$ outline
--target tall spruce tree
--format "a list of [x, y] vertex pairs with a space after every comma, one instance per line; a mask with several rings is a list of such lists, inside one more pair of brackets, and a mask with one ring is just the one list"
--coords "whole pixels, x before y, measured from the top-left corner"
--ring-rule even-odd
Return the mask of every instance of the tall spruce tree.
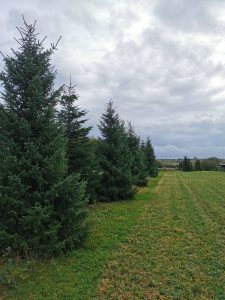
[[100, 172], [101, 176], [98, 191], [98, 197], [99, 201], [110, 201], [125, 200], [133, 197], [135, 192], [133, 185], [133, 180], [131, 171], [132, 159], [129, 149], [124, 125], [116, 111], [111, 100], [106, 107], [106, 111], [102, 115], [99, 127], [102, 136], [99, 141], [99, 146], [98, 150], [99, 158]]
[[78, 95], [75, 91], [75, 86], [72, 86], [71, 79], [70, 77], [70, 85], [64, 87], [62, 96], [60, 100], [61, 108], [59, 112], [59, 119], [63, 127], [66, 136], [68, 140], [67, 147], [67, 154], [69, 170], [69, 173], [75, 173], [80, 172], [85, 179], [87, 179], [89, 171], [90, 159], [90, 147], [88, 135], [92, 127], [85, 127], [84, 125], [87, 121], [86, 117], [87, 111], [80, 108], [76, 103], [78, 99]]
[[70, 82], [69, 86], [64, 86], [63, 92], [62, 96], [60, 100], [61, 108], [58, 115], [61, 124], [62, 124], [64, 132], [68, 140], [67, 147], [67, 153], [69, 173], [72, 174], [80, 172], [81, 178], [87, 182], [87, 191], [91, 199], [94, 198], [93, 191], [93, 183], [96, 183], [96, 179], [95, 168], [93, 168], [93, 148], [88, 136], [91, 129], [89, 126], [85, 127], [87, 111], [80, 108], [76, 103], [78, 99], [78, 95], [75, 91], [75, 86], [72, 85], [70, 76]]
[[4, 57], [5, 68], [1, 74], [1, 79], [4, 91], [2, 95], [5, 107], [1, 110], [0, 129], [0, 175], [1, 179], [0, 190], [0, 253], [9, 247], [16, 253], [23, 255], [34, 252], [38, 255], [54, 255], [72, 249], [85, 239], [87, 232], [84, 205], [86, 201], [85, 196], [85, 185], [80, 180], [78, 175], [67, 176], [67, 161], [65, 156], [67, 140], [63, 135], [56, 120], [56, 105], [61, 93], [61, 89], [54, 90], [54, 82], [56, 74], [51, 65], [51, 56], [57, 45], [52, 44], [50, 49], [44, 50], [43, 41], [37, 40], [36, 23], [29, 25], [24, 19], [24, 28], [20, 29], [19, 49], [13, 52], [12, 57]]
[[127, 138], [128, 144], [132, 157], [131, 172], [133, 177], [134, 183], [137, 186], [146, 186], [148, 181], [147, 179], [148, 175], [146, 162], [146, 158], [143, 151], [142, 151], [140, 143], [140, 139], [135, 132], [133, 127], [129, 121], [127, 129]]
[[158, 175], [158, 167], [154, 151], [153, 146], [152, 146], [150, 138], [148, 137], [146, 142], [145, 145], [145, 152], [147, 163], [147, 168], [150, 177], [157, 177]]

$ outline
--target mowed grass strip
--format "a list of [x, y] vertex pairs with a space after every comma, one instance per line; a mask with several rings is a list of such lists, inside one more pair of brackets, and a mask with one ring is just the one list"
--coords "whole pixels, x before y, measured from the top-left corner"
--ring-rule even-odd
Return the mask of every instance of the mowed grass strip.
[[0, 283], [0, 299], [74, 299], [79, 300], [96, 299], [98, 291], [97, 287], [100, 277], [108, 259], [121, 243], [126, 240], [143, 208], [150, 201], [154, 194], [154, 189], [163, 174], [161, 174], [158, 178], [150, 180], [148, 188], [141, 189], [134, 200], [117, 202], [113, 203], [98, 204], [90, 206], [90, 216], [91, 234], [84, 248], [77, 250], [66, 256], [57, 259], [41, 261], [39, 260], [19, 261], [17, 264], [9, 262], [5, 265], [0, 262], [0, 276], [3, 280]]
[[195, 172], [189, 173], [167, 172], [158, 186], [153, 200], [147, 204], [135, 227], [133, 228], [128, 240], [114, 253], [105, 270], [98, 288], [99, 292], [98, 299], [211, 299], [225, 299], [225, 174], [216, 172]]

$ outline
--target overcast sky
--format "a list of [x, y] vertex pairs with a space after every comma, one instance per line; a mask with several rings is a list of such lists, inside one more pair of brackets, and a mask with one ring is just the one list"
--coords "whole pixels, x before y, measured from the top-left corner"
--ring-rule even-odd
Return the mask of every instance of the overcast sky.
[[[92, 135], [98, 134], [96, 124], [107, 102], [112, 98], [122, 118], [131, 121], [142, 138], [151, 137], [158, 158], [176, 158], [184, 155], [202, 157], [214, 156], [225, 157], [225, 0], [219, 0], [101, 0], [12, 0], [8, 1], [0, 0], [0, 26], [1, 30], [0, 41], [0, 50], [5, 54], [10, 54], [11, 47], [18, 47], [12, 36], [18, 36], [15, 26], [22, 26], [22, 13], [29, 23], [37, 19], [37, 28], [41, 36], [48, 36], [46, 46], [56, 41], [59, 36], [63, 36], [58, 48], [52, 59], [58, 71], [57, 84], [68, 83], [70, 73], [80, 96], [79, 105], [89, 111], [89, 121], [94, 127]], [[0, 67], [4, 65], [1, 58]]]

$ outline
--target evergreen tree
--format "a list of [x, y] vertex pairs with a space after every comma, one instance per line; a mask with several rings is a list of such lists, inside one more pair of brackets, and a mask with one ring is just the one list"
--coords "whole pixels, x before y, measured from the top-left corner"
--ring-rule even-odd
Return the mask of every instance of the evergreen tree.
[[92, 203], [97, 201], [98, 200], [97, 191], [99, 184], [101, 171], [100, 170], [99, 159], [98, 150], [99, 146], [99, 142], [98, 140], [94, 138], [90, 138], [89, 141], [90, 152], [91, 156], [90, 165], [90, 171], [88, 179], [88, 187], [89, 199], [89, 203]]
[[85, 196], [85, 185], [80, 180], [78, 175], [67, 176], [67, 161], [65, 155], [67, 141], [63, 135], [56, 120], [56, 106], [62, 89], [54, 90], [54, 82], [56, 75], [51, 66], [51, 56], [57, 45], [52, 44], [50, 49], [45, 50], [42, 43], [37, 38], [35, 23], [29, 26], [24, 19], [24, 29], [19, 29], [20, 34], [19, 49], [13, 52], [13, 57], [4, 57], [5, 68], [1, 74], [1, 79], [4, 90], [2, 96], [4, 103], [4, 109], [1, 108], [0, 129], [0, 168], [1, 172], [0, 199], [0, 253], [4, 252], [9, 246], [15, 253], [25, 255], [31, 252], [40, 255], [54, 255], [72, 249], [83, 241], [87, 233], [84, 205], [86, 201]]
[[87, 179], [89, 170], [90, 160], [90, 147], [88, 135], [92, 127], [84, 127], [84, 125], [87, 120], [85, 117], [88, 111], [80, 109], [75, 103], [78, 99], [78, 96], [75, 91], [75, 86], [72, 86], [71, 79], [70, 80], [70, 86], [64, 86], [63, 94], [60, 100], [61, 108], [59, 114], [59, 119], [62, 125], [66, 136], [68, 140], [67, 147], [67, 154], [69, 170], [69, 173], [75, 173], [80, 172], [86, 180]]
[[182, 164], [182, 171], [193, 171], [193, 167], [191, 162], [189, 158], [185, 156], [183, 161]]
[[131, 198], [134, 196], [135, 191], [133, 187], [133, 180], [131, 172], [132, 158], [129, 149], [124, 124], [120, 119], [113, 106], [113, 102], [111, 101], [107, 104], [106, 111], [102, 115], [99, 127], [102, 136], [99, 141], [99, 146], [98, 150], [100, 171], [101, 176], [98, 189], [99, 201], [110, 201], [123, 200]]
[[195, 161], [194, 170], [197, 171], [201, 171], [202, 170], [201, 165], [201, 163], [199, 159], [196, 159]]
[[87, 182], [87, 192], [92, 199], [94, 197], [92, 189], [93, 187], [93, 181], [96, 182], [96, 175], [93, 171], [93, 153], [91, 153], [92, 149], [89, 139], [88, 135], [92, 127], [85, 127], [84, 125], [87, 120], [85, 117], [88, 111], [80, 109], [80, 108], [76, 103], [78, 96], [75, 91], [75, 86], [72, 86], [71, 79], [70, 80], [70, 86], [64, 86], [63, 94], [60, 101], [61, 107], [59, 114], [59, 119], [63, 127], [64, 132], [68, 140], [67, 147], [67, 153], [69, 172], [71, 174], [80, 172], [81, 178]]
[[140, 141], [140, 137], [137, 136], [130, 122], [128, 124], [127, 132], [127, 136], [128, 144], [132, 157], [131, 171], [133, 178], [134, 185], [139, 186], [146, 186], [148, 181], [147, 179], [148, 175], [146, 163], [146, 159], [144, 153], [141, 148]]
[[140, 147], [143, 153], [145, 153], [145, 143], [142, 139]]
[[158, 166], [157, 164], [155, 155], [153, 147], [151, 143], [151, 141], [149, 137], [148, 137], [146, 142], [145, 145], [145, 154], [147, 162], [147, 169], [150, 177], [157, 177], [158, 175]]

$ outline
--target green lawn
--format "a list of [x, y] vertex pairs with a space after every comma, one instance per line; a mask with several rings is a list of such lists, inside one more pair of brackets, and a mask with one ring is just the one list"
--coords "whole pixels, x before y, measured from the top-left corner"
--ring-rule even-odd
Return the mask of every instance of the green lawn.
[[[159, 178], [150, 180], [149, 188], [141, 190], [134, 201], [95, 205], [90, 208], [91, 235], [86, 244], [85, 248], [75, 251], [66, 257], [50, 261], [38, 261], [20, 262], [9, 267], [10, 273], [8, 277], [10, 289], [5, 285], [0, 285], [2, 292], [2, 299], [79, 299], [85, 300], [92, 299], [124, 299], [225, 299], [225, 173], [215, 172], [197, 172], [183, 173], [173, 171], [161, 173]], [[2, 264], [0, 273], [8, 269]], [[3, 289], [5, 294], [3, 298]]]
[[160, 179], [160, 175], [159, 178], [150, 180], [148, 188], [141, 189], [134, 200], [117, 202], [118, 203], [100, 204], [94, 205], [90, 207], [90, 212], [91, 234], [84, 248], [73, 252], [68, 256], [48, 261], [41, 261], [31, 260], [28, 262], [14, 262], [8, 261], [8, 265], [0, 264], [0, 299], [77, 299], [96, 299], [98, 291], [97, 286], [104, 268], [108, 260], [111, 256], [118, 248], [120, 244], [126, 241], [130, 233], [142, 211], [144, 206], [148, 204], [154, 194], [154, 188]]
[[107, 264], [99, 288], [99, 299], [225, 299], [225, 174], [217, 172], [195, 172], [189, 173], [167, 172], [157, 188], [153, 199], [145, 207], [128, 239], [112, 256]]

